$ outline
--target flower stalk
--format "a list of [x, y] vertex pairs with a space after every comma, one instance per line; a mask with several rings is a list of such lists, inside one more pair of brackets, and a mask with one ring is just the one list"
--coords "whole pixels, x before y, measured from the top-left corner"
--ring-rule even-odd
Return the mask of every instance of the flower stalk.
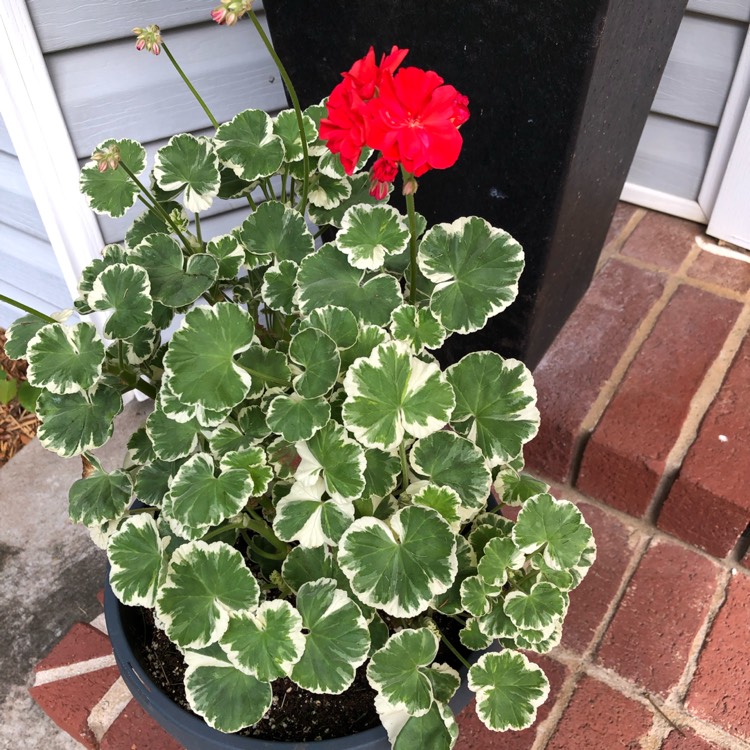
[[166, 54], [175, 69], [181, 77], [192, 94], [205, 112], [214, 128], [219, 128], [219, 122], [214, 116], [209, 108], [181, 67], [176, 60], [165, 42], [162, 42], [162, 48]]

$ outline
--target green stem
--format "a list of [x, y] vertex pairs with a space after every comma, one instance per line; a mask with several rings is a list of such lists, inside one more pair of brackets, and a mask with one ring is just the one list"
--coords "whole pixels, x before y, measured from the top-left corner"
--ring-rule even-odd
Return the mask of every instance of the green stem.
[[257, 206], [256, 204], [250, 195], [246, 195], [246, 198], [249, 205], [253, 211], [257, 210]]
[[49, 323], [54, 323], [58, 322], [53, 318], [25, 304], [4, 295], [0, 294], [0, 301], [7, 303], [19, 309], [42, 319]]
[[231, 530], [246, 528], [246, 522], [244, 521], [229, 523], [219, 527], [208, 533], [201, 538], [205, 542], [215, 537], [219, 536]]
[[471, 668], [471, 665], [465, 658], [456, 648], [445, 636], [441, 631], [440, 636], [441, 640], [446, 646], [453, 654], [467, 669]]
[[[413, 306], [416, 302], [417, 288], [417, 232], [416, 215], [414, 197], [413, 192], [405, 196], [410, 232], [410, 239], [409, 243], [410, 251], [410, 270], [409, 293], [409, 301]], [[402, 169], [404, 184], [410, 176]]]
[[400, 449], [400, 454], [402, 474], [402, 491], [406, 491], [409, 482], [408, 475], [408, 466], [406, 454], [406, 442], [405, 440], [401, 442]]
[[124, 354], [124, 344], [122, 340], [118, 340], [118, 361], [121, 371], [125, 371]]
[[135, 384], [134, 388], [142, 393], [147, 396], [155, 400], [157, 395], [157, 390], [154, 385], [149, 383], [142, 378], [140, 378]]
[[153, 207], [160, 215], [166, 223], [168, 223], [179, 237], [189, 254], [194, 253], [189, 243], [178, 227], [153, 195], [123, 161], [120, 161], [119, 165], [136, 185], [140, 189], [142, 193], [152, 201]]
[[265, 539], [276, 549], [286, 554], [288, 550], [286, 543], [280, 540], [274, 533], [266, 521], [258, 514], [250, 508], [246, 508], [246, 512], [250, 515], [250, 519], [245, 520], [246, 527], [251, 529], [262, 536]]
[[201, 247], [203, 246], [200, 218], [198, 212], [194, 216], [195, 225], [196, 229], [196, 235], [198, 242]]
[[201, 106], [211, 122], [214, 128], [218, 128], [219, 124], [204, 101], [181, 68], [164, 42], [162, 42], [162, 48], [172, 64], [184, 81], [190, 91]]
[[254, 12], [250, 9], [249, 16], [255, 27], [257, 32], [275, 63], [283, 80], [293, 104], [302, 143], [304, 171], [302, 194], [299, 205], [300, 214], [305, 215], [309, 182], [309, 160], [308, 149], [301, 108], [296, 92], [289, 76], [266, 33]]

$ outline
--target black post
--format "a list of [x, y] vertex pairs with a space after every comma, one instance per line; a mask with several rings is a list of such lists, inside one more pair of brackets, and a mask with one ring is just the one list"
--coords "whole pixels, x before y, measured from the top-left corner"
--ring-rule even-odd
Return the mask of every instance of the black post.
[[510, 232], [524, 246], [527, 262], [517, 301], [479, 333], [452, 337], [441, 358], [446, 365], [470, 351], [487, 348], [522, 359], [532, 367], [538, 362], [588, 286], [687, 0], [473, 0], [463, 3], [440, 0], [315, 0], [264, 0], [274, 42], [306, 106], [328, 95], [342, 72], [374, 45], [378, 56], [395, 45], [411, 50], [404, 64], [435, 70], [470, 99], [471, 118], [462, 128], [465, 147], [456, 166], [444, 172], [433, 171], [421, 178], [416, 207], [432, 223], [475, 214]]

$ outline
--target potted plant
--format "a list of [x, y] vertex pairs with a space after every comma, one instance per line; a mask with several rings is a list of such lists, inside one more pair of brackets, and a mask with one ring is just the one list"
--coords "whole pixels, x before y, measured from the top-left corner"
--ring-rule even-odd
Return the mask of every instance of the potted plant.
[[[181, 734], [181, 709], [165, 723], [187, 747], [271, 747], [283, 722], [285, 695], [306, 696], [314, 714], [321, 695], [335, 703], [363, 690], [394, 748], [451, 748], [458, 733], [450, 702], [463, 680], [476, 696], [478, 717], [494, 731], [530, 726], [549, 689], [545, 675], [522, 651], [546, 652], [558, 643], [569, 597], [596, 555], [591, 531], [573, 504], [551, 497], [548, 486], [523, 474], [522, 447], [538, 430], [532, 375], [522, 363], [491, 352], [472, 352], [443, 372], [432, 353], [454, 332], [476, 331], [513, 301], [524, 262], [521, 248], [508, 234], [475, 216], [428, 228], [414, 208], [418, 177], [454, 164], [463, 145], [459, 128], [469, 116], [467, 99], [433, 72], [402, 65], [407, 51], [394, 48], [377, 62], [373, 49], [353, 65], [325, 102], [301, 111], [283, 66], [278, 66], [296, 106], [272, 118], [262, 111], [244, 110], [209, 138], [178, 134], [157, 152], [148, 177], [145, 150], [132, 140], [105, 140], [82, 171], [81, 188], [95, 211], [121, 217], [139, 198], [148, 209], [134, 220], [122, 245], [110, 245], [84, 270], [75, 307], [82, 316], [98, 311], [104, 330], [84, 321], [69, 325], [31, 310], [8, 329], [7, 353], [28, 359], [28, 382], [41, 390], [37, 404], [42, 445], [65, 457], [83, 456], [84, 476], [69, 489], [70, 514], [108, 551], [110, 588], [122, 605], [107, 608], [111, 631], [128, 637], [132, 612], [152, 612], [153, 636], [167, 641], [183, 666], [184, 698], [206, 732], [194, 745]], [[125, 394], [135, 389], [155, 399], [153, 412], [129, 440], [126, 466], [107, 470], [93, 453], [108, 440]], [[209, 239], [202, 237], [200, 216], [215, 200], [247, 199], [247, 217], [232, 233]], [[247, 0], [224, 0], [213, 19], [230, 25], [247, 13], [274, 54]], [[137, 48], [170, 54], [156, 26], [137, 29]], [[339, 740], [335, 747], [379, 747], [384, 731]], [[355, 723], [290, 738], [302, 742], [350, 733]], [[408, 210], [404, 216], [387, 203], [398, 175]], [[514, 521], [503, 513], [507, 506], [521, 506]], [[160, 696], [140, 696], [149, 711]], [[331, 707], [318, 711], [330, 725]], [[330, 242], [315, 240], [332, 227]]]

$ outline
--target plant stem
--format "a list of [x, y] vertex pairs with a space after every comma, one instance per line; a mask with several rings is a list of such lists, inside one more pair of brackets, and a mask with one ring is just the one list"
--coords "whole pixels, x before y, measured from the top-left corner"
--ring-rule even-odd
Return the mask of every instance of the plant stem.
[[[415, 205], [413, 193], [408, 193], [405, 198], [408, 215], [410, 234], [409, 246], [410, 250], [410, 269], [409, 292], [409, 301], [413, 306], [416, 302], [417, 290], [417, 229]], [[410, 175], [402, 169], [404, 184]]]
[[122, 340], [118, 340], [118, 361], [121, 372], [125, 370], [124, 357], [124, 344]]
[[196, 235], [198, 242], [201, 247], [203, 246], [200, 218], [199, 213], [195, 213], [194, 218], [196, 230]]
[[0, 301], [7, 303], [23, 311], [36, 316], [50, 323], [55, 323], [60, 322], [53, 318], [25, 304], [4, 295], [0, 294]]
[[402, 491], [405, 492], [408, 486], [408, 466], [406, 454], [406, 441], [405, 439], [401, 442], [400, 449], [400, 454], [402, 474]]
[[288, 548], [286, 544], [277, 537], [268, 524], [262, 517], [250, 508], [246, 508], [246, 512], [250, 515], [250, 519], [245, 521], [246, 527], [251, 529], [262, 536], [266, 540], [273, 545], [273, 547], [286, 555]]
[[245, 521], [241, 521], [223, 525], [206, 534], [206, 535], [202, 537], [202, 541], [207, 541], [228, 531], [232, 530], [245, 528]]
[[471, 665], [449, 640], [445, 636], [441, 631], [440, 635], [440, 639], [453, 654], [467, 669], [472, 667]]
[[139, 378], [134, 387], [134, 388], [142, 393], [147, 396], [155, 400], [157, 395], [157, 391], [155, 386], [149, 383], [145, 380], [143, 378]]
[[190, 91], [201, 106], [211, 122], [214, 128], [218, 128], [219, 124], [206, 104], [173, 56], [166, 43], [162, 42], [162, 48], [167, 55], [170, 61], [185, 83]]
[[181, 240], [189, 255], [193, 253], [192, 249], [187, 240], [171, 218], [166, 212], [153, 195], [123, 161], [120, 161], [119, 165], [142, 192], [146, 196], [152, 201], [153, 207], [161, 216], [166, 223], [169, 224]]
[[295, 89], [287, 72], [268, 37], [253, 10], [249, 10], [249, 16], [255, 27], [257, 32], [275, 63], [283, 80], [293, 104], [299, 130], [303, 153], [304, 172], [302, 193], [299, 205], [299, 211], [304, 216], [306, 208], [309, 180], [309, 160], [308, 149], [301, 108]]

